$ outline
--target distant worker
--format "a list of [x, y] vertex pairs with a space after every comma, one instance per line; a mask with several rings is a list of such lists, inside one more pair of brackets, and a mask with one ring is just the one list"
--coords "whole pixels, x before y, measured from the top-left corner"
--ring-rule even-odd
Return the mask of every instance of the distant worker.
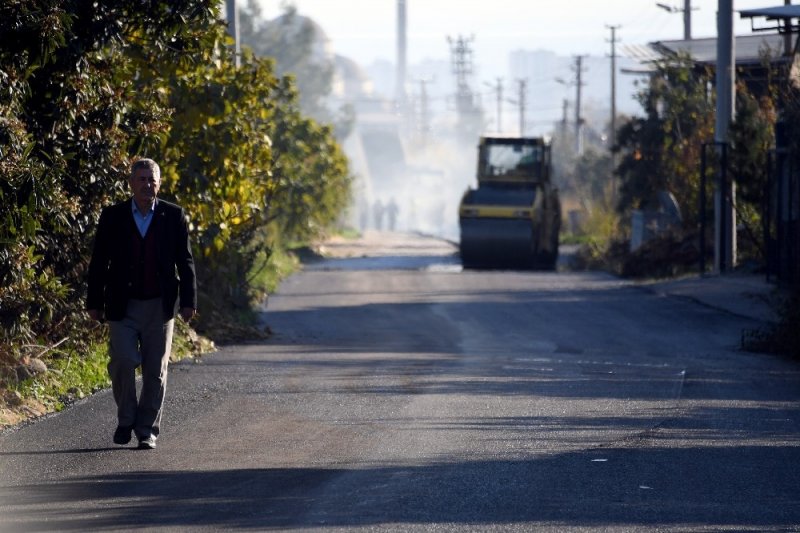
[[389, 203], [386, 207], [386, 211], [388, 219], [389, 230], [394, 232], [396, 224], [397, 217], [399, 210], [398, 206], [393, 197], [392, 196]]
[[377, 199], [373, 206], [373, 212], [375, 229], [380, 231], [382, 229], [383, 219], [385, 209], [380, 199]]
[[367, 229], [369, 221], [369, 206], [367, 200], [362, 198], [359, 202], [359, 209], [358, 207], [359, 215], [359, 230], [363, 232]]

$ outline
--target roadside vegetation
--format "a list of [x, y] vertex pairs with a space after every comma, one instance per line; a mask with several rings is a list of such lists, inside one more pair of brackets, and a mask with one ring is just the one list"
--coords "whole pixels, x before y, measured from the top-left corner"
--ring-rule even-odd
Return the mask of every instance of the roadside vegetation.
[[[640, 278], [664, 278], [698, 273], [701, 250], [700, 228], [701, 160], [705, 143], [707, 160], [706, 258], [713, 258], [713, 179], [721, 163], [712, 145], [714, 138], [715, 96], [708, 88], [713, 86], [713, 71], [696, 65], [687, 56], [662, 60], [654, 65], [656, 71], [642, 87], [637, 97], [644, 112], [642, 116], [621, 117], [614, 141], [615, 165], [606, 148], [589, 140], [583, 154], [578, 156], [573, 149], [574, 141], [566, 128], [554, 139], [555, 161], [562, 161], [554, 171], [569, 210], [564, 241], [580, 244], [574, 268], [600, 268], [625, 277]], [[728, 170], [737, 182], [737, 214], [740, 268], [762, 273], [767, 261], [765, 235], [769, 230], [767, 217], [770, 153], [774, 150], [776, 120], [782, 115], [791, 154], [800, 157], [800, 91], [781, 80], [765, 55], [764, 63], [768, 77], [756, 95], [742, 81], [737, 84], [736, 116], [729, 132]], [[800, 356], [800, 339], [797, 326], [800, 315], [800, 297], [796, 294], [783, 299], [779, 308], [780, 323], [764, 330], [746, 333], [743, 342], [745, 348]], [[661, 196], [668, 192], [680, 210], [680, 219], [635, 249], [631, 250], [632, 220], [634, 211], [663, 212]]]
[[310, 241], [332, 228], [348, 202], [350, 178], [345, 157], [330, 126], [309, 117], [302, 109], [294, 77], [277, 75], [274, 61], [245, 51], [236, 67], [217, 0], [177, 0], [173, 1], [103, 0], [88, 4], [82, 1], [12, 0], [0, 6], [0, 222], [0, 427], [57, 409], [106, 385], [105, 327], [91, 323], [83, 311], [86, 267], [101, 207], [127, 196], [126, 179], [130, 161], [139, 156], [153, 157], [162, 166], [162, 196], [183, 205], [189, 213], [199, 289], [199, 317], [189, 326], [176, 321], [175, 359], [212, 350], [214, 343], [266, 334], [255, 311], [280, 278], [296, 266], [286, 243]]

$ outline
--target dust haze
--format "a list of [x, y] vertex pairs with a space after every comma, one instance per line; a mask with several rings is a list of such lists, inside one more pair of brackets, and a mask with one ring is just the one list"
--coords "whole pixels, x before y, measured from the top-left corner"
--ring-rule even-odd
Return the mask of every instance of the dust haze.
[[350, 153], [351, 163], [357, 169], [353, 205], [350, 224], [360, 230], [383, 230], [418, 233], [458, 241], [458, 207], [465, 190], [476, 183], [475, 172], [477, 161], [477, 138], [472, 142], [454, 136], [429, 136], [423, 141], [412, 137], [404, 139], [397, 131], [365, 128], [360, 127], [357, 141], [362, 145], [364, 154]]

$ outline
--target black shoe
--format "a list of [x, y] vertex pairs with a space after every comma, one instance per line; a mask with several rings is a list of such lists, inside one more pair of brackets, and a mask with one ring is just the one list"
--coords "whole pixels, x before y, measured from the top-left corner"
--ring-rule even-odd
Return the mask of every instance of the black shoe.
[[131, 440], [132, 436], [133, 426], [118, 426], [115, 431], [113, 438], [113, 441], [115, 444], [122, 445], [128, 444]]
[[138, 449], [156, 449], [156, 440], [154, 436], [150, 436], [139, 440]]

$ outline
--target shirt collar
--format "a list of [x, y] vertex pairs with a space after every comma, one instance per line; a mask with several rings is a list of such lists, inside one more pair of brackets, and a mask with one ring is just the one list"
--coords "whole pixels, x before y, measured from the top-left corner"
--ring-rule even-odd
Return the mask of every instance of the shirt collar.
[[131, 198], [132, 211], [134, 215], [138, 214], [145, 217], [153, 213], [154, 213], [156, 207], [158, 203], [158, 198], [155, 198], [153, 203], [150, 209], [146, 214], [142, 215], [138, 208], [137, 203], [136, 205], [135, 199]]

